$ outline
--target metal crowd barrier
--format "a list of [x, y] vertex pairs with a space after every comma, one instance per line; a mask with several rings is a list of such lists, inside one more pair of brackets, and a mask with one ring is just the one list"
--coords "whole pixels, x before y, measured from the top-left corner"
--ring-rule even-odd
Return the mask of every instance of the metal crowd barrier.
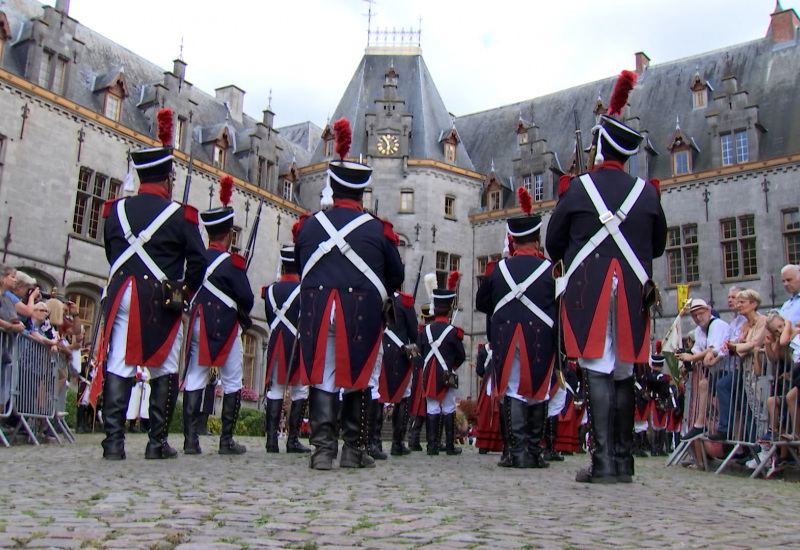
[[[59, 443], [64, 443], [58, 432], [70, 443], [74, 443], [75, 439], [65, 420], [65, 413], [57, 410], [57, 402], [67, 387], [58, 381], [68, 376], [68, 361], [59, 353], [52, 353], [49, 346], [40, 342], [25, 334], [14, 335], [0, 330], [0, 349], [2, 349], [2, 375], [0, 379], [1, 418], [17, 417], [18, 421], [10, 436], [12, 440], [22, 429], [27, 435], [28, 441], [35, 445], [39, 445], [35, 427], [41, 427]], [[5, 446], [9, 446], [9, 439], [0, 431], [0, 440]]]
[[[725, 470], [735, 458], [745, 454], [752, 471], [751, 477], [770, 477], [791, 460], [799, 463], [800, 437], [798, 388], [793, 386], [793, 370], [798, 369], [794, 377], [800, 384], [800, 365], [793, 362], [790, 349], [786, 351], [778, 361], [770, 362], [763, 349], [754, 354], [741, 359], [729, 358], [710, 368], [695, 361], [686, 381], [686, 386], [683, 434], [687, 434], [695, 425], [703, 430], [699, 435], [682, 440], [667, 460], [666, 466], [679, 464], [688, 453], [692, 453], [699, 466], [708, 471], [713, 470], [718, 474]], [[714, 444], [721, 444], [723, 451], [721, 455], [714, 453]], [[720, 459], [721, 463], [715, 467], [713, 459]]]

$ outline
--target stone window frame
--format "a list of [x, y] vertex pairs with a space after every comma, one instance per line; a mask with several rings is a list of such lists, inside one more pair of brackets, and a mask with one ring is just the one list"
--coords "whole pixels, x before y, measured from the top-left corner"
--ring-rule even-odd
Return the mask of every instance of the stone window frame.
[[333, 157], [334, 153], [334, 139], [327, 139], [324, 143], [324, 152], [323, 154], [325, 158], [329, 158]]
[[65, 296], [67, 300], [75, 303], [78, 310], [78, 316], [83, 328], [84, 342], [89, 344], [87, 336], [92, 334], [95, 317], [95, 312], [97, 309], [97, 300], [91, 295], [79, 290], [70, 290]]
[[258, 349], [258, 336], [250, 332], [242, 332], [242, 378], [243, 386], [254, 391], [260, 391], [255, 387], [256, 381], [256, 377]]
[[445, 142], [444, 147], [444, 154], [445, 162], [452, 164], [456, 163], [457, 152], [457, 148], [455, 143], [451, 143]]
[[[436, 266], [435, 273], [437, 280], [437, 288], [443, 289], [447, 287], [447, 282], [450, 272], [455, 271], [461, 272], [461, 256], [445, 251], [436, 251]], [[456, 297], [454, 301], [454, 308], [458, 308], [459, 304], [460, 284], [456, 290]]]
[[456, 220], [455, 209], [456, 196], [449, 194], [445, 196], [444, 203], [444, 218], [449, 219]]
[[370, 213], [373, 207], [374, 196], [373, 187], [366, 187], [362, 195], [362, 206], [363, 210]]
[[231, 241], [230, 248], [231, 252], [236, 253], [241, 253], [241, 246], [240, 246], [242, 231], [242, 227], [234, 225], [231, 231]]
[[176, 118], [176, 122], [174, 132], [174, 148], [178, 150], [183, 150], [186, 143], [186, 130], [188, 126], [188, 121], [186, 117], [179, 115]]
[[94, 242], [100, 242], [103, 237], [103, 223], [102, 214], [103, 204], [107, 201], [116, 199], [120, 195], [122, 187], [122, 181], [97, 172], [86, 166], [81, 166], [79, 170], [75, 203], [73, 211], [72, 235]]
[[730, 166], [749, 162], [749, 146], [747, 132], [744, 128], [720, 134], [720, 141], [722, 166]]
[[293, 196], [294, 186], [292, 182], [288, 180], [284, 180], [283, 184], [284, 182], [282, 193], [282, 197], [286, 200], [291, 202], [293, 200]]
[[542, 202], [544, 199], [544, 172], [540, 172], [533, 175], [533, 184], [532, 189], [531, 196], [534, 202]]
[[722, 258], [722, 275], [724, 280], [737, 280], [758, 278], [757, 239], [754, 214], [747, 214], [736, 217], [720, 219], [720, 239]]
[[122, 104], [122, 97], [108, 91], [104, 95], [103, 116], [112, 120], [118, 122], [120, 117]]
[[414, 194], [414, 190], [405, 188], [400, 190], [398, 213], [414, 213], [414, 203], [415, 199]]
[[527, 175], [523, 176], [523, 180], [522, 187], [526, 189], [531, 195], [532, 197], [533, 183], [533, 177], [532, 173]]
[[667, 265], [667, 276], [668, 286], [673, 287], [681, 284], [700, 285], [699, 254], [698, 225], [695, 223], [682, 225], [669, 227], [667, 231], [667, 243], [665, 254]]
[[[692, 158], [689, 148], [682, 150], [673, 152], [672, 157], [672, 167], [674, 176], [678, 176], [692, 173]], [[681, 159], [685, 159], [685, 169], [683, 169]]]
[[[782, 232], [784, 244], [784, 253], [787, 264], [800, 264], [800, 209], [794, 207], [782, 211]], [[790, 216], [795, 219], [786, 219]]]
[[502, 190], [496, 189], [489, 191], [487, 198], [487, 210], [492, 211], [498, 210], [502, 209]]

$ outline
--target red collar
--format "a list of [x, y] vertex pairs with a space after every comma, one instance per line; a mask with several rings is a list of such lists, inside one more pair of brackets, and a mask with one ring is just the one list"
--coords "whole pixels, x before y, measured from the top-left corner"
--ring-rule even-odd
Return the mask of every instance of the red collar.
[[280, 279], [280, 282], [299, 282], [300, 278], [298, 274], [283, 274]]
[[138, 194], [151, 194], [159, 196], [166, 199], [171, 200], [171, 195], [167, 189], [163, 186], [159, 184], [148, 183], [140, 184]]
[[623, 164], [617, 161], [608, 160], [596, 166], [591, 170], [592, 172], [596, 171], [600, 169], [614, 169], [619, 170], [624, 172], [625, 170]]
[[335, 199], [333, 206], [336, 207], [347, 208], [359, 211], [359, 212], [363, 212], [363, 208], [362, 203], [354, 200], [348, 199]]
[[450, 323], [450, 319], [447, 317], [441, 316], [437, 316], [434, 318], [434, 322], [443, 322], [448, 324]]
[[513, 256], [518, 256], [527, 255], [537, 257], [544, 257], [539, 249], [527, 248], [516, 248], [514, 252]]
[[217, 241], [213, 241], [209, 243], [208, 248], [210, 250], [215, 250], [225, 253], [223, 252], [228, 252], [228, 249], [222, 245], [223, 244]]

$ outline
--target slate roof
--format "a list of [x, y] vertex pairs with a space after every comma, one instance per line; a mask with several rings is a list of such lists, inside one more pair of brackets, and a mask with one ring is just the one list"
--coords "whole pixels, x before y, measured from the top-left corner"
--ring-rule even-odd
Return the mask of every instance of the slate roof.
[[[165, 70], [94, 31], [78, 23], [75, 35], [86, 45], [76, 65], [70, 64], [69, 86], [66, 95], [69, 100], [97, 112], [102, 112], [104, 99], [102, 89], [104, 83], [123, 71], [130, 95], [123, 100], [120, 123], [143, 134], [155, 136], [155, 109], [144, 109], [155, 100], [156, 86], [164, 82]], [[229, 127], [234, 146], [227, 158], [225, 171], [241, 179], [247, 179], [247, 156], [248, 136], [259, 121], [243, 113], [242, 123], [231, 118], [223, 101], [193, 86], [190, 99], [197, 104], [192, 106], [193, 141], [191, 150], [196, 160], [213, 164], [211, 145], [202, 146], [210, 134], [216, 137], [224, 124]], [[3, 68], [17, 75], [24, 76], [20, 63], [19, 56], [13, 45], [31, 39], [32, 19], [42, 17], [45, 8], [37, 0], [6, 0], [0, 8], [7, 16], [13, 38], [6, 45], [6, 51], [2, 61]], [[291, 143], [275, 131], [280, 153], [279, 163], [288, 165], [295, 156], [299, 165], [307, 164], [310, 156], [308, 150]], [[203, 143], [196, 142], [199, 137]]]
[[322, 135], [322, 129], [310, 121], [301, 123], [278, 128], [278, 132], [287, 140], [301, 147], [307, 151], [312, 153]]
[[[360, 154], [367, 155], [365, 113], [377, 113], [374, 100], [384, 98], [383, 88], [387, 71], [392, 65], [398, 74], [397, 98], [405, 101], [405, 114], [413, 115], [410, 158], [431, 159], [444, 162], [444, 147], [438, 142], [440, 134], [453, 128], [453, 120], [445, 106], [421, 55], [364, 55], [332, 116], [331, 121], [344, 117], [350, 121], [353, 129], [353, 139], [350, 156], [356, 157]], [[458, 143], [455, 166], [470, 170], [475, 169], [462, 143]], [[320, 141], [315, 149], [311, 162], [323, 162], [323, 145]]]
[[[770, 38], [765, 38], [673, 61], [649, 65], [630, 95], [628, 114], [640, 118], [639, 129], [649, 131], [650, 143], [659, 155], [651, 158], [651, 177], [662, 179], [672, 177], [671, 159], [667, 148], [675, 131], [676, 117], [679, 117], [681, 130], [691, 139], [699, 150], [694, 159], [693, 172], [712, 169], [710, 134], [707, 116], [715, 111], [713, 97], [724, 93], [723, 78], [731, 73], [737, 77], [739, 91], [748, 91], [748, 105], [758, 105], [759, 122], [768, 131], [760, 137], [759, 158], [773, 158], [793, 153], [800, 142], [800, 103], [796, 99], [796, 90], [800, 89], [800, 46], [774, 48]], [[574, 150], [574, 128], [573, 109], [577, 109], [584, 147], [588, 147], [595, 118], [593, 113], [599, 94], [607, 105], [617, 74], [605, 79], [502, 107], [458, 117], [456, 125], [477, 171], [487, 174], [493, 160], [497, 174], [513, 174], [512, 158], [518, 155], [516, 125], [520, 118], [532, 119], [539, 128], [539, 137], [547, 140], [547, 149], [556, 152], [563, 168], [567, 169]], [[694, 109], [690, 87], [697, 71], [715, 90], [709, 92], [708, 108]]]

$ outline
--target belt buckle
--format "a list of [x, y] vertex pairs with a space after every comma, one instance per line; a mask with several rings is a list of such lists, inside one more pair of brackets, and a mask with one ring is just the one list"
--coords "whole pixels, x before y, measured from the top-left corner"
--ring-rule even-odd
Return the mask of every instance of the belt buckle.
[[329, 241], [324, 241], [320, 243], [319, 243], [318, 247], [326, 254], [330, 252], [332, 250], [332, 246], [329, 243]]
[[345, 241], [343, 246], [339, 244], [339, 249], [342, 254], [345, 255], [351, 250], [351, 248], [350, 244], [346, 241]]
[[599, 218], [600, 222], [604, 225], [608, 223], [614, 218], [614, 214], [610, 211], [606, 211], [606, 212], [600, 215]]

